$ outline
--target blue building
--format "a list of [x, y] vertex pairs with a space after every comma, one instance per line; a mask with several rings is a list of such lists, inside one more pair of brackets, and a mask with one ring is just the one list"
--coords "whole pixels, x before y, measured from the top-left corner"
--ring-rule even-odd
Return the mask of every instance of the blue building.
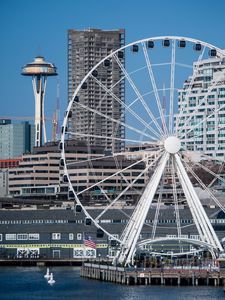
[[7, 159], [21, 156], [24, 153], [31, 153], [34, 145], [34, 141], [35, 131], [34, 125], [29, 124], [27, 121], [13, 124], [10, 120], [3, 119], [1, 120], [0, 121], [0, 159]]

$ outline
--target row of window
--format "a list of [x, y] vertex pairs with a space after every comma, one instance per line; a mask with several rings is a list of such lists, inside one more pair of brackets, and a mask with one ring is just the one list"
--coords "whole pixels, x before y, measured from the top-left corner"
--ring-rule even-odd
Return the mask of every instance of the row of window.
[[[5, 235], [5, 240], [33, 240], [39, 240], [40, 238], [40, 237], [39, 233], [21, 233], [17, 234], [13, 233], [10, 233]], [[2, 239], [2, 234], [1, 236], [1, 241]]]
[[[199, 235], [190, 235], [190, 239], [199, 240], [200, 240], [200, 239]], [[177, 238], [177, 235], [167, 235], [168, 238]], [[180, 238], [184, 238], [188, 239], [188, 235], [180, 235]]]
[[[8, 241], [19, 241], [36, 240], [40, 240], [40, 234], [38, 233], [7, 233], [9, 234], [5, 234], [5, 240]], [[51, 236], [52, 240], [61, 240], [61, 233], [52, 233]], [[83, 237], [82, 233], [76, 233], [76, 240], [82, 240], [83, 238]], [[68, 236], [69, 240], [74, 240], [75, 234], [73, 233], [69, 233]], [[3, 237], [1, 233], [0, 235], [0, 241], [4, 240], [3, 239]]]
[[[64, 219], [66, 220], [0, 220], [0, 225], [13, 224], [65, 224], [70, 223], [83, 224], [84, 222], [84, 220], [68, 220]], [[126, 219], [103, 219], [99, 221], [102, 224], [109, 224], [117, 223], [115, 224], [122, 223], [120, 224], [125, 224], [129, 221]], [[160, 219], [159, 218], [158, 223], [176, 223], [176, 219]], [[211, 223], [225, 223], [225, 219], [210, 219]], [[194, 221], [190, 219], [183, 219], [182, 218], [181, 223], [191, 223]], [[145, 223], [152, 223], [155, 221], [150, 219], [151, 220], [146, 220]]]
[[47, 220], [49, 219], [44, 220], [40, 219], [41, 220], [0, 220], [0, 225], [3, 224], [1, 225], [8, 224], [61, 224], [70, 223], [70, 220], [65, 220], [67, 219], [63, 220], [64, 219], [55, 220], [51, 219]]

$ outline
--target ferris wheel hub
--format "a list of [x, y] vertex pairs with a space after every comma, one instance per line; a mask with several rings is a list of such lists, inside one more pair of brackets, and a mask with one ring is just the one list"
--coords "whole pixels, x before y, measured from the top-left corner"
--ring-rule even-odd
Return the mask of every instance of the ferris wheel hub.
[[175, 154], [175, 153], [179, 152], [179, 151], [181, 148], [181, 143], [180, 139], [175, 136], [170, 136], [166, 138], [164, 142], [164, 146], [166, 151], [171, 154]]

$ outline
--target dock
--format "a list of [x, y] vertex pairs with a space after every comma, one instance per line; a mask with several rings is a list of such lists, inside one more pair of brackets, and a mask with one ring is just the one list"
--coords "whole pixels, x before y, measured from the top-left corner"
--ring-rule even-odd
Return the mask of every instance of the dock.
[[186, 285], [196, 286], [201, 285], [224, 286], [225, 280], [225, 269], [217, 270], [202, 268], [195, 267], [175, 268], [145, 268], [139, 269], [131, 267], [115, 267], [111, 265], [107, 265], [94, 263], [90, 263], [84, 262], [81, 268], [81, 276], [86, 278], [126, 285], [175, 285], [179, 286]]

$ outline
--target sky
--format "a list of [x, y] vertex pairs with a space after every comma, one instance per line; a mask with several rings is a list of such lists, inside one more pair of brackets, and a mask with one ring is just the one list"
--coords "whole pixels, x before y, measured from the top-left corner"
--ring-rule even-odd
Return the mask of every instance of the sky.
[[48, 78], [45, 109], [47, 117], [51, 118], [56, 107], [56, 87], [58, 79], [60, 87], [60, 99], [61, 119], [66, 108], [67, 102], [67, 29], [75, 29], [100, 28], [105, 30], [122, 28], [126, 29], [126, 43], [153, 36], [170, 35], [187, 36], [205, 41], [225, 49], [225, 0], [219, 0], [172, 0], [168, 1], [164, 0], [140, 0], [136, 1], [120, 0], [38, 0], [0, 0], [0, 32], [1, 40], [0, 55], [1, 59], [0, 78], [0, 86], [1, 90], [0, 99], [0, 116], [15, 117], [21, 117], [21, 120], [25, 116], [33, 118], [34, 112], [34, 98], [32, 89], [31, 78], [20, 75], [22, 66], [31, 61], [38, 55], [44, 56], [46, 60], [55, 64], [58, 71], [58, 77]]

